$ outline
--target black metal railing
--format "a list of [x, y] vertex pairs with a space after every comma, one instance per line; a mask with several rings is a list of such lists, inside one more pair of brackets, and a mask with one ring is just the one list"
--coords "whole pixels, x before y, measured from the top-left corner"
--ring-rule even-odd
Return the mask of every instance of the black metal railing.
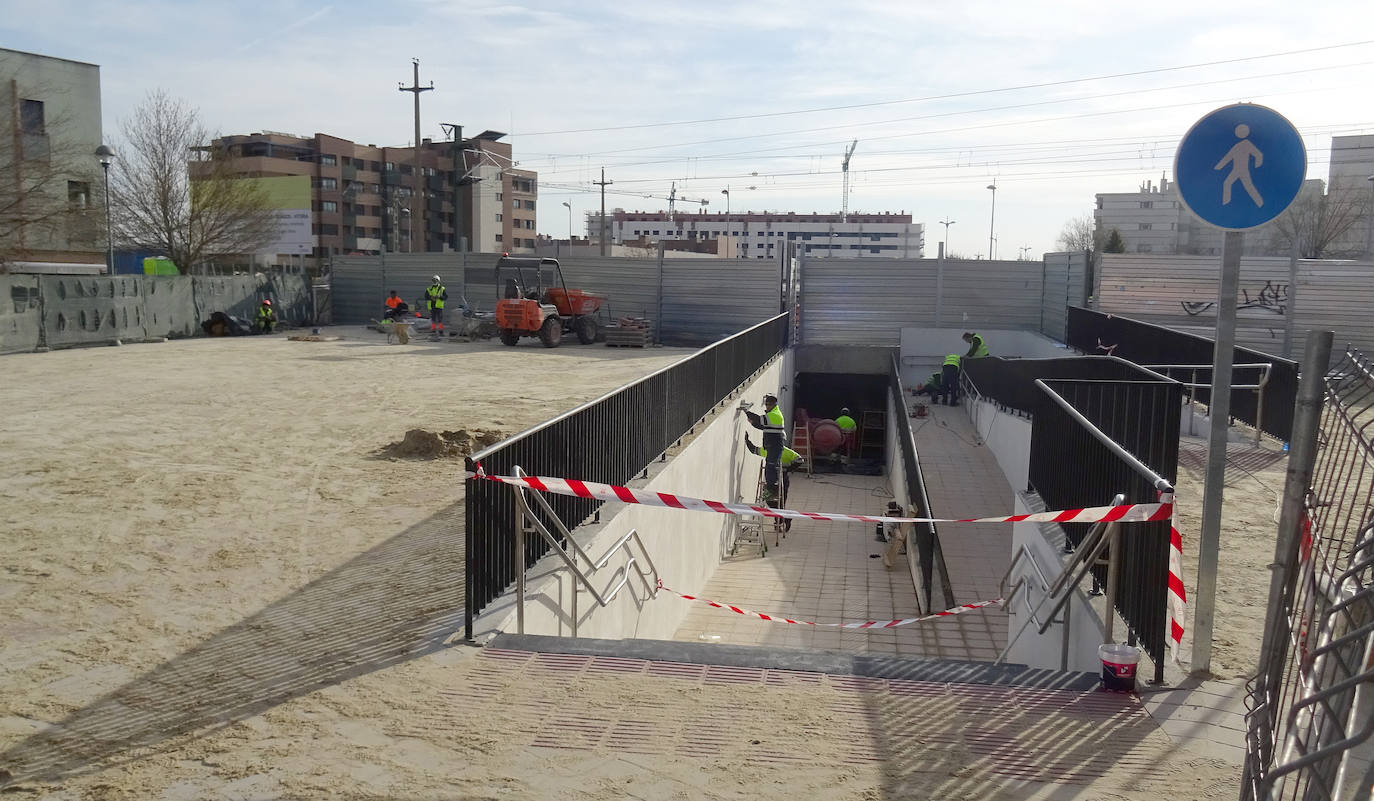
[[1061, 358], [1033, 359], [1008, 359], [993, 357], [963, 360], [962, 379], [969, 394], [993, 401], [1005, 411], [1032, 415], [1044, 396], [1035, 383], [1037, 379], [1121, 380], [1157, 380], [1164, 377], [1123, 359], [1106, 356], [1074, 356]]
[[[1143, 365], [1195, 364], [1206, 370], [1200, 374], [1206, 383], [1210, 380], [1210, 367], [1214, 361], [1215, 343], [1213, 339], [1115, 315], [1069, 305], [1066, 338], [1067, 344], [1087, 354], [1107, 353]], [[1291, 360], [1246, 348], [1236, 347], [1233, 356], [1235, 364], [1269, 363], [1270, 367], [1267, 381], [1261, 391], [1239, 391], [1231, 393], [1230, 416], [1287, 442], [1291, 437], [1294, 408], [1298, 383], [1298, 364]], [[1210, 388], [1203, 387], [1193, 391], [1193, 398], [1204, 404], [1210, 400]], [[1237, 383], [1255, 384], [1253, 370], [1243, 375], [1246, 380]], [[1257, 421], [1262, 393], [1262, 420]], [[1184, 377], [1175, 371], [1174, 377]]]
[[[902, 461], [907, 497], [917, 510], [917, 516], [934, 517], [915, 444], [914, 433], [911, 428], [896, 354], [891, 359], [889, 378], [889, 390], [896, 414], [893, 423]], [[939, 610], [953, 607], [956, 603], [940, 543], [938, 530], [935, 523], [915, 523], [915, 543], [908, 543], [908, 552], [918, 556], [917, 572], [920, 576], [918, 590], [923, 607], [927, 612], [935, 610], [933, 589], [938, 585], [941, 591]]]
[[[467, 461], [471, 472], [479, 462], [487, 473], [509, 475], [518, 464], [527, 474], [570, 478], [622, 485], [638, 475], [723, 400], [784, 349], [789, 315], [781, 314], [701, 350], [691, 356], [471, 456]], [[549, 551], [547, 543], [539, 537], [527, 538], [523, 565], [517, 567], [514, 552], [514, 502], [509, 488], [493, 482], [470, 479], [466, 482], [465, 559], [466, 591], [465, 630], [471, 638], [473, 617], [514, 582], [518, 570], [527, 568]], [[571, 530], [598, 512], [601, 502], [552, 494], [547, 498], [562, 524]]]
[[[1029, 465], [1029, 484], [1052, 510], [1107, 505], [1118, 492], [1126, 495], [1126, 503], [1157, 503], [1163, 480], [1171, 488], [1176, 478], [1182, 385], [1172, 381], [1121, 381], [1043, 380], [1037, 383], [1042, 395], [1034, 414]], [[1140, 643], [1156, 665], [1155, 681], [1162, 681], [1168, 628], [1167, 600], [1170, 521], [1122, 524], [1119, 585], [1116, 599], [1110, 599], [1128, 625], [1131, 644]], [[1062, 524], [1071, 545], [1080, 545], [1091, 524]], [[1095, 568], [1099, 583], [1106, 584], [1105, 568]]]

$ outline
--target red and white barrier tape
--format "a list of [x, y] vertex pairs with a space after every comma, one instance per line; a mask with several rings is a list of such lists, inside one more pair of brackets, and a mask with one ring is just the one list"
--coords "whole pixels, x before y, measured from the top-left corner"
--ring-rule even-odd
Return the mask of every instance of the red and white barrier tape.
[[1186, 592], [1182, 578], [1182, 538], [1180, 532], [1171, 526], [1167, 604], [1170, 615], [1170, 639], [1175, 663], [1179, 662], [1186, 610]]
[[1174, 495], [1162, 494], [1158, 503], [1094, 507], [1005, 516], [961, 519], [898, 517], [833, 513], [816, 513], [746, 504], [727, 503], [672, 494], [579, 480], [537, 476], [502, 476], [486, 474], [478, 464], [478, 471], [465, 473], [467, 477], [488, 480], [558, 494], [582, 498], [715, 513], [826, 521], [850, 521], [872, 523], [934, 522], [939, 523], [1000, 523], [1033, 522], [1083, 523], [1096, 522], [1144, 522], [1168, 520], [1172, 517]]
[[798, 625], [830, 627], [855, 630], [868, 629], [889, 629], [944, 617], [957, 615], [991, 606], [998, 606], [1004, 603], [1004, 598], [967, 604], [921, 617], [882, 621], [873, 621], [842, 623], [818, 623], [810, 621], [796, 620], [776, 615], [771, 615], [681, 593], [664, 586], [660, 580], [658, 584], [659, 589], [689, 601], [699, 602], [741, 615], [758, 618], [765, 621]]

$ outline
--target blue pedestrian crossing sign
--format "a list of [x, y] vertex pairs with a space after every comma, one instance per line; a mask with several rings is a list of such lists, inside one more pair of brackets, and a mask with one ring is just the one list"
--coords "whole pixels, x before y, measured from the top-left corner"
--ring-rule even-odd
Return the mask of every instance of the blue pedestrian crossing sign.
[[1180, 143], [1175, 160], [1175, 178], [1182, 200], [1195, 215], [1217, 227], [1230, 230], [1243, 230], [1260, 226], [1281, 214], [1297, 196], [1306, 174], [1306, 153], [1302, 138], [1287, 119], [1273, 109], [1253, 104], [1237, 104], [1214, 110], [1195, 123]]

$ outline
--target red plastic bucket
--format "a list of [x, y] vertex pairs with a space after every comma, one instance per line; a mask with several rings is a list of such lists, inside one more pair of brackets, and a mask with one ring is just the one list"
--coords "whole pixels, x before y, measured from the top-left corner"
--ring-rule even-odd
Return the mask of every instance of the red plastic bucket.
[[1102, 664], [1102, 680], [1104, 689], [1117, 692], [1134, 692], [1136, 685], [1136, 671], [1140, 656], [1139, 649], [1131, 645], [1106, 644], [1099, 646], [1099, 654]]

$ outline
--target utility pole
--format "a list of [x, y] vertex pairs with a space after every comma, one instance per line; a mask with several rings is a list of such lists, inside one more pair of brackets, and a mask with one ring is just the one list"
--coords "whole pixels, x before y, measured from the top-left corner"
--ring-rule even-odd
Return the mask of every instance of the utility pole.
[[995, 178], [993, 183], [987, 186], [987, 189], [991, 190], [992, 194], [990, 217], [990, 226], [988, 256], [989, 260], [993, 259], [993, 255], [995, 234], [995, 211], [996, 185]]
[[600, 239], [600, 255], [604, 258], [607, 254], [607, 224], [605, 214], [605, 186], [615, 183], [612, 181], [607, 181], [604, 172], [604, 166], [601, 169], [601, 180], [592, 183], [601, 187]]
[[421, 148], [420, 93], [434, 90], [433, 82], [427, 87], [420, 87], [419, 82], [419, 59], [413, 59], [413, 84], [409, 88], [400, 83], [398, 91], [411, 92], [414, 97], [414, 147], [413, 178], [414, 194], [411, 205], [411, 252], [415, 252], [415, 232], [417, 225], [417, 217], [419, 217], [418, 227], [423, 249], [428, 250], [424, 227], [424, 177], [421, 162]]
[[462, 126], [458, 124], [446, 123], [441, 123], [441, 128], [452, 136], [453, 146], [454, 172], [453, 203], [454, 210], [453, 237], [452, 246], [455, 252], [465, 252], [463, 231], [464, 227], [462, 210], [461, 193], [465, 172], [465, 158], [463, 153]]

